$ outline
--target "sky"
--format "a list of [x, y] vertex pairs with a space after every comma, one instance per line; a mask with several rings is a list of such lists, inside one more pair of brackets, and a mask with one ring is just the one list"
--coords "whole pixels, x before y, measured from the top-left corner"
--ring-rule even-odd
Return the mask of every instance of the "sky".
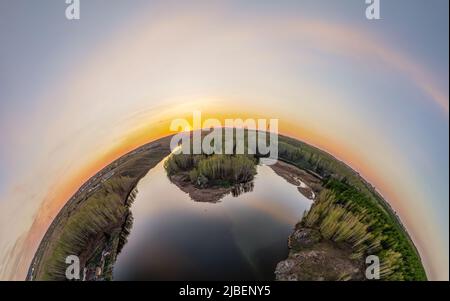
[[0, 0], [0, 279], [24, 279], [33, 255], [48, 226], [64, 204], [83, 183], [103, 167], [126, 152], [169, 133], [170, 120], [187, 116], [200, 109], [205, 117], [227, 118], [279, 118], [280, 133], [297, 138], [321, 148], [347, 163], [377, 188], [398, 214], [418, 248], [429, 279], [449, 280], [449, 95], [448, 0], [381, 0], [381, 20], [366, 20], [364, 0], [226, 1], [207, 1], [81, 0], [81, 19], [69, 21], [65, 17], [66, 3], [62, 0]]

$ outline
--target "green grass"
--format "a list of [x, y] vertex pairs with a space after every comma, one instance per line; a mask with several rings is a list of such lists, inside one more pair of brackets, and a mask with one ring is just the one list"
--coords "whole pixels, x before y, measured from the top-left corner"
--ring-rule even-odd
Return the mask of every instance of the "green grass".
[[173, 154], [165, 162], [164, 166], [169, 177], [181, 173], [188, 173], [191, 183], [198, 187], [203, 188], [214, 186], [228, 187], [237, 184], [246, 183], [252, 180], [256, 174], [256, 165], [258, 160], [252, 156], [246, 155], [197, 155]]
[[69, 255], [85, 255], [86, 261], [98, 255], [99, 251], [95, 249], [88, 254], [85, 253], [86, 247], [93, 243], [99, 246], [103, 246], [98, 241], [107, 241], [111, 236], [103, 234], [110, 232], [111, 227], [119, 227], [123, 223], [123, 219], [128, 210], [128, 204], [123, 203], [122, 196], [131, 183], [132, 179], [127, 177], [121, 177], [113, 179], [106, 183], [104, 188], [90, 196], [65, 222], [64, 228], [59, 237], [52, 242], [53, 246], [49, 255], [45, 259], [43, 263], [45, 270], [41, 280], [64, 280], [66, 267], [65, 258]]
[[[112, 278], [112, 266], [117, 255], [125, 244], [132, 225], [133, 219], [129, 208], [136, 195], [135, 187], [137, 182], [154, 166], [170, 153], [169, 145], [170, 137], [166, 137], [148, 144], [133, 152], [126, 154], [109, 165], [99, 173], [104, 174], [113, 170], [113, 175], [106, 181], [101, 180], [99, 174], [89, 180], [89, 184], [85, 184], [67, 203], [61, 210], [47, 231], [33, 259], [34, 275], [33, 280], [65, 280], [65, 270], [67, 266], [64, 261], [68, 255], [78, 255], [82, 266], [94, 267], [99, 265], [99, 259], [103, 250], [109, 250], [111, 255], [107, 257], [103, 275], [107, 280]], [[95, 187], [94, 191], [90, 190]]]
[[325, 237], [337, 241], [345, 241], [353, 245], [355, 251], [353, 256], [358, 257], [375, 252], [382, 261], [382, 275], [384, 279], [399, 280], [427, 280], [426, 275], [419, 255], [412, 241], [401, 223], [389, 205], [370, 184], [365, 181], [360, 175], [345, 164], [328, 154], [314, 147], [288, 137], [279, 136], [279, 158], [300, 168], [312, 171], [323, 178], [323, 184], [326, 189], [313, 206], [302, 222], [319, 228]]

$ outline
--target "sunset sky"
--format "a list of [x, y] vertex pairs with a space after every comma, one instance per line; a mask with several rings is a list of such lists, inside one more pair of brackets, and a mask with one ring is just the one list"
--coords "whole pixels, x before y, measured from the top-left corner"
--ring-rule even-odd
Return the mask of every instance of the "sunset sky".
[[171, 119], [187, 116], [200, 109], [205, 117], [231, 118], [279, 118], [280, 132], [317, 146], [349, 164], [378, 189], [399, 215], [419, 250], [429, 278], [449, 280], [449, 93], [448, 0], [411, 0], [381, 1], [381, 20], [366, 20], [364, 0], [210, 1], [81, 0], [81, 20], [69, 21], [65, 18], [65, 0], [9, 0], [0, 3], [0, 279], [24, 279], [32, 257], [49, 224], [71, 195], [91, 176], [120, 155], [156, 138], [168, 134]]

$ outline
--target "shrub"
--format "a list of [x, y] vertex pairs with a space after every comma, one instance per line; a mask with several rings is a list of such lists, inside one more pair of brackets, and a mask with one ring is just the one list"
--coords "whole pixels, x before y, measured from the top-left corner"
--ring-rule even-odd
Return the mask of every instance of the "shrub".
[[173, 154], [166, 161], [164, 165], [169, 177], [178, 173], [188, 172], [190, 182], [199, 187], [204, 187], [214, 185], [227, 186], [252, 181], [256, 173], [256, 169], [257, 159], [251, 156], [243, 155], [212, 155], [208, 156], [202, 155], [193, 155]]

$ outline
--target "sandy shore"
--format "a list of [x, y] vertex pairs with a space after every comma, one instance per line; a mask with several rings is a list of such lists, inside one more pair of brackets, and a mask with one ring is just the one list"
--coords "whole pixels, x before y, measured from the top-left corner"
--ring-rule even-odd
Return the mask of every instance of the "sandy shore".
[[297, 186], [299, 192], [309, 199], [315, 199], [315, 197], [322, 189], [321, 180], [319, 177], [312, 174], [293, 165], [286, 163], [282, 161], [279, 161], [275, 164], [270, 166], [275, 172], [277, 174], [293, 185]]

